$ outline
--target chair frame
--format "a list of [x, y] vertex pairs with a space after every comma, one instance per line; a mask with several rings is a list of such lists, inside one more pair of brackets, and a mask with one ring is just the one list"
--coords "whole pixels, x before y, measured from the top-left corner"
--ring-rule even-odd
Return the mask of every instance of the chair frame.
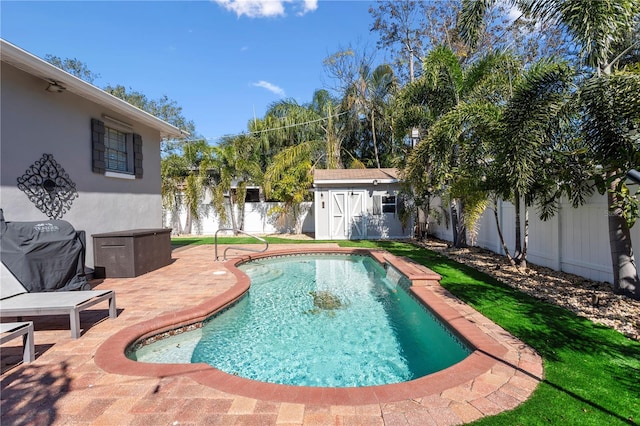
[[0, 318], [12, 317], [62, 315], [68, 314], [72, 338], [77, 339], [81, 336], [80, 319], [80, 312], [101, 302], [108, 301], [110, 318], [117, 318], [115, 291], [111, 290], [41, 292], [29, 293], [15, 276], [4, 264], [0, 262], [2, 295], [0, 299]]
[[27, 322], [20, 322], [0, 323], [0, 345], [6, 342], [22, 336], [23, 338], [23, 363], [29, 363], [35, 360], [34, 328], [32, 320]]

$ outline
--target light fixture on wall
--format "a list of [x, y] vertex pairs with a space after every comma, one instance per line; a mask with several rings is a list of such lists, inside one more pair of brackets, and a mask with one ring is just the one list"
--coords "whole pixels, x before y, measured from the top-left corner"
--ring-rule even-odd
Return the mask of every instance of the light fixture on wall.
[[63, 92], [67, 89], [59, 83], [55, 81], [51, 80], [49, 83], [48, 88], [47, 86], [46, 91], [53, 93], [61, 93]]
[[377, 186], [378, 184], [378, 180], [376, 179], [374, 179], [372, 183], [373, 183], [374, 186]]

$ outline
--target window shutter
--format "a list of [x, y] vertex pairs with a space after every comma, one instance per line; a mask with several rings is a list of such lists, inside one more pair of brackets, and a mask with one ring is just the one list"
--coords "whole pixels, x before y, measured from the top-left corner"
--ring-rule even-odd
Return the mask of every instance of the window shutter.
[[91, 119], [92, 137], [92, 170], [94, 173], [105, 174], [105, 146], [104, 142], [105, 132], [104, 123], [97, 119]]
[[143, 178], [143, 162], [142, 143], [143, 143], [141, 135], [137, 134], [133, 134], [133, 145], [134, 167], [135, 178]]

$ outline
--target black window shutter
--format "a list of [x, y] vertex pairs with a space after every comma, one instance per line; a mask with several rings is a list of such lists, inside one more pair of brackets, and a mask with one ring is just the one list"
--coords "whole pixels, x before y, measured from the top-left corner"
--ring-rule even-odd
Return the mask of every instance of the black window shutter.
[[133, 143], [134, 165], [134, 172], [136, 178], [143, 178], [143, 162], [142, 143], [143, 143], [141, 135], [137, 134], [133, 134]]
[[97, 173], [104, 174], [106, 165], [105, 162], [105, 146], [104, 142], [105, 132], [104, 123], [97, 119], [91, 119], [92, 137], [92, 172]]

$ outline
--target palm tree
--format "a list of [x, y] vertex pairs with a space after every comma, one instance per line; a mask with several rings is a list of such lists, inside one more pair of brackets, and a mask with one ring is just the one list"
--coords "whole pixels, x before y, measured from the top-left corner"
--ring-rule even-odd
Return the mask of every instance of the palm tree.
[[[556, 187], [556, 181], [543, 178], [552, 165], [546, 161], [558, 146], [553, 146], [562, 132], [558, 131], [559, 112], [565, 106], [574, 73], [567, 65], [548, 61], [540, 61], [527, 70], [522, 77], [514, 78], [513, 94], [505, 106], [500, 122], [500, 128], [494, 143], [495, 172], [493, 181], [497, 191], [503, 198], [513, 200], [515, 208], [516, 259], [525, 270], [528, 240], [528, 208], [537, 198], [548, 195], [550, 191], [549, 187]], [[521, 241], [521, 200], [524, 200], [524, 242]]]
[[[227, 220], [226, 207], [223, 201], [227, 198], [231, 221], [234, 231], [238, 229], [242, 230], [244, 226], [244, 207], [247, 185], [252, 183], [256, 185], [262, 183], [262, 171], [256, 154], [258, 143], [253, 137], [246, 135], [225, 138], [218, 146], [213, 148], [213, 155], [206, 165], [207, 170], [212, 172], [215, 183], [213, 187], [213, 206], [223, 223]], [[237, 205], [238, 216], [235, 215]]]
[[[354, 111], [354, 115], [358, 120], [367, 122], [369, 129], [373, 150], [373, 155], [376, 167], [381, 167], [378, 139], [382, 123], [378, 123], [378, 120], [383, 121], [392, 95], [395, 91], [397, 84], [392, 68], [386, 64], [381, 65], [377, 67], [372, 71], [369, 65], [364, 64], [360, 68], [358, 78], [347, 89], [344, 96], [344, 104], [346, 108]], [[387, 132], [389, 136], [392, 132]]]
[[341, 164], [340, 160], [341, 140], [340, 133], [335, 123], [334, 101], [326, 90], [315, 91], [311, 104], [301, 105], [292, 100], [281, 101], [271, 106], [263, 120], [257, 120], [256, 124], [261, 126], [261, 139], [268, 139], [271, 147], [278, 147], [277, 152], [271, 148], [265, 169], [264, 182], [265, 195], [271, 200], [284, 202], [282, 206], [270, 209], [269, 214], [274, 215], [283, 220], [291, 213], [294, 217], [296, 234], [301, 232], [300, 213], [300, 203], [310, 199], [309, 189], [312, 183], [312, 168], [322, 162], [329, 167], [337, 167]]
[[[633, 222], [634, 203], [628, 195], [630, 191], [623, 181], [629, 169], [638, 164], [637, 152], [639, 148], [634, 136], [640, 127], [638, 120], [640, 112], [637, 102], [637, 92], [629, 91], [629, 87], [637, 87], [638, 73], [623, 73], [618, 68], [619, 61], [626, 54], [640, 46], [640, 35], [633, 31], [639, 19], [640, 3], [630, 0], [591, 1], [579, 0], [511, 0], [511, 4], [519, 7], [525, 15], [545, 21], [555, 21], [567, 31], [581, 48], [585, 65], [592, 70], [591, 76], [582, 83], [577, 100], [585, 114], [581, 127], [582, 134], [590, 145], [594, 160], [601, 166], [600, 177], [596, 177], [596, 183], [600, 182], [600, 189], [607, 192], [609, 208], [608, 226], [614, 276], [613, 290], [640, 299], [640, 280], [632, 249], [629, 227]], [[459, 22], [462, 36], [471, 44], [475, 43], [488, 8], [494, 4], [496, 0], [469, 0], [464, 3]]]
[[[422, 77], [407, 87], [403, 94], [410, 102], [405, 102], [399, 122], [405, 129], [421, 126], [423, 137], [409, 157], [405, 172], [412, 182], [422, 182], [422, 188], [417, 188], [419, 192], [433, 193], [447, 191], [451, 196], [451, 218], [454, 234], [454, 245], [458, 247], [466, 245], [465, 204], [469, 211], [476, 211], [482, 198], [473, 192], [480, 189], [478, 185], [470, 185], [470, 182], [480, 182], [484, 173], [480, 166], [485, 159], [487, 147], [500, 113], [499, 108], [493, 103], [506, 99], [508, 95], [508, 75], [513, 73], [512, 68], [519, 66], [517, 59], [505, 54], [487, 55], [467, 68], [463, 68], [459, 60], [449, 48], [440, 46], [429, 53], [425, 59]], [[421, 176], [425, 174], [431, 177], [426, 182]], [[469, 222], [469, 228], [473, 229], [473, 223]]]
[[[173, 223], [179, 233], [191, 233], [193, 221], [198, 221], [201, 215], [200, 207], [204, 192], [208, 185], [207, 172], [207, 160], [211, 152], [211, 147], [203, 140], [186, 142], [180, 154], [172, 153], [161, 159], [161, 167], [163, 207], [174, 215]], [[179, 220], [174, 220], [178, 217], [178, 212], [184, 206], [187, 214], [184, 228], [182, 228]]]
[[[337, 169], [343, 167], [341, 156], [342, 144], [343, 138], [342, 133], [338, 127], [337, 113], [336, 106], [339, 103], [331, 96], [327, 90], [316, 90], [313, 95], [312, 101], [308, 108], [317, 114], [320, 126], [324, 132], [325, 142], [326, 147], [325, 164], [327, 169]], [[326, 117], [326, 121], [321, 119]]]
[[321, 148], [322, 144], [316, 141], [306, 141], [286, 149], [277, 154], [273, 159], [273, 163], [268, 168], [265, 174], [265, 193], [270, 199], [283, 202], [283, 205], [270, 209], [269, 213], [283, 220], [291, 213], [295, 222], [294, 233], [299, 234], [302, 230], [302, 224], [299, 219], [302, 213], [301, 202], [311, 200], [310, 191], [313, 181], [312, 169], [313, 170], [312, 156]]
[[161, 187], [163, 211], [170, 212], [173, 231], [181, 235], [184, 231], [182, 225], [179, 219], [179, 210], [182, 205], [182, 190], [187, 175], [188, 165], [184, 157], [175, 153], [172, 153], [161, 159]]

